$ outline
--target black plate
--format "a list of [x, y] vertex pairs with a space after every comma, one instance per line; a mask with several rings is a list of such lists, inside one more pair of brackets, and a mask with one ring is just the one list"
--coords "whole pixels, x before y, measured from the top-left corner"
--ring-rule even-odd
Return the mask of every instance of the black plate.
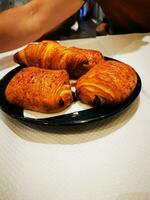
[[141, 80], [138, 74], [137, 75], [138, 78], [136, 87], [133, 92], [131, 96], [123, 103], [116, 106], [111, 107], [107, 108], [108, 107], [102, 108], [92, 108], [85, 110], [57, 116], [41, 119], [37, 119], [26, 117], [23, 116], [23, 109], [19, 107], [9, 104], [5, 97], [4, 92], [8, 83], [15, 74], [23, 68], [22, 66], [18, 66], [5, 75], [0, 81], [0, 105], [2, 110], [10, 116], [26, 124], [27, 125], [35, 127], [44, 127], [70, 125], [83, 124], [89, 122], [91, 122], [97, 120], [101, 120], [107, 118], [116, 114], [122, 111], [126, 108], [136, 99], [139, 94], [141, 90]]

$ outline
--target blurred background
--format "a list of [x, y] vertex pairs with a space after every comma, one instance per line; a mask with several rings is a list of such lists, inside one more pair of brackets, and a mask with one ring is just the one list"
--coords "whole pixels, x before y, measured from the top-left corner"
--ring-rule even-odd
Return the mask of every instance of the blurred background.
[[[52, 33], [48, 33], [46, 34], [41, 38], [38, 40], [49, 39], [61, 40], [70, 39], [93, 37], [96, 37], [96, 35], [105, 35], [106, 33], [105, 31], [101, 30], [99, 32], [99, 27], [98, 27], [105, 18], [105, 16], [101, 8], [97, 3], [92, 0], [88, 0], [79, 11], [72, 16], [63, 23], [58, 27]], [[4, 0], [0, 0], [0, 11], [16, 6], [19, 6], [26, 3], [31, 0], [12, 0], [6, 1]]]

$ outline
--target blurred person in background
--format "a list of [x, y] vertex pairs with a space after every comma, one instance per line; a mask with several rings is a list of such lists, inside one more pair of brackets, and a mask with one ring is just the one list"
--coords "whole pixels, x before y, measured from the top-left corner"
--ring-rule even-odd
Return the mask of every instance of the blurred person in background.
[[[32, 0], [25, 4], [18, 7], [8, 9], [0, 13], [0, 52], [3, 52], [14, 49], [36, 40], [41, 37], [48, 32], [55, 30], [63, 22], [80, 9], [84, 2], [84, 0], [76, 0], [72, 1], [68, 0], [57, 0], [53, 1], [49, 0]], [[10, 1], [8, 0], [0, 0], [0, 6], [7, 7]]]
[[38, 39], [37, 41], [48, 40], [63, 40], [65, 38], [71, 37], [71, 34], [78, 31], [80, 26], [79, 19], [79, 11], [78, 11], [70, 17], [65, 20], [54, 29], [48, 32]]
[[125, 33], [146, 32], [150, 32], [150, 0], [96, 0], [97, 3], [101, 6], [103, 11], [105, 14], [105, 18], [104, 22], [100, 23], [97, 28], [97, 32], [100, 34], [105, 34], [103, 33], [110, 34], [120, 34]]
[[[0, 52], [2, 52], [14, 49], [33, 41], [45, 39], [58, 39], [63, 34], [70, 34], [70, 29], [78, 19], [78, 15], [80, 8], [84, 5], [84, 0], [76, 0], [72, 1], [68, 0], [54, 0], [56, 1], [46, 0], [0, 0], [0, 11], [17, 5], [19, 7], [9, 9], [0, 13]], [[98, 35], [113, 34], [131, 33], [140, 32], [150, 32], [150, 0], [93, 0], [92, 3], [97, 2], [100, 6], [104, 12], [105, 16], [102, 22], [97, 26], [96, 31]], [[25, 3], [25, 5], [21, 5]]]

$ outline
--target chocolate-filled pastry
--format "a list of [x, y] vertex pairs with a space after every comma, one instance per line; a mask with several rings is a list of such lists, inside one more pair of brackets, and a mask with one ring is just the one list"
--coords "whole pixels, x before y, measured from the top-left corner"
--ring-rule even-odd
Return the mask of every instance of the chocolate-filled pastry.
[[84, 103], [94, 106], [115, 105], [124, 102], [132, 93], [137, 83], [137, 75], [134, 69], [130, 66], [121, 62], [117, 61], [106, 61], [102, 63], [95, 66], [91, 69], [84, 75], [78, 79], [76, 84], [76, 88], [78, 99], [79, 99]]
[[[79, 48], [75, 47], [74, 47], [67, 48], [73, 52], [75, 52], [86, 57], [88, 61], [88, 63], [86, 64], [84, 64], [84, 68], [82, 66], [80, 70], [82, 71], [84, 69], [84, 71], [79, 73], [81, 74], [80, 76], [84, 74], [97, 64], [103, 62], [104, 60], [104, 58], [101, 52], [96, 50], [88, 49]], [[69, 69], [72, 70], [72, 68]]]
[[86, 56], [87, 57], [89, 66], [92, 66], [90, 67], [94, 66], [102, 61], [104, 58], [101, 52], [96, 50], [90, 49], [86, 49], [74, 47], [70, 47], [69, 49], [72, 49], [70, 50], [75, 51]]
[[77, 78], [86, 73], [93, 65], [97, 63], [101, 60], [103, 60], [103, 57], [101, 53], [97, 51], [91, 50], [87, 50], [76, 48], [68, 48], [63, 46], [57, 42], [55, 41], [50, 41], [46, 40], [38, 43], [32, 43], [28, 45], [22, 50], [18, 52], [14, 55], [14, 58], [15, 62], [28, 66], [36, 66], [41, 68], [50, 69], [66, 69], [69, 73], [70, 77], [75, 78]]
[[10, 103], [29, 110], [46, 113], [57, 112], [62, 110], [69, 106], [72, 102], [73, 98], [71, 90], [71, 86], [70, 86], [68, 73], [64, 70], [52, 70], [42, 69], [35, 67], [27, 67], [29, 68], [24, 68], [20, 71], [11, 79], [6, 88], [5, 92], [5, 96], [8, 102]]

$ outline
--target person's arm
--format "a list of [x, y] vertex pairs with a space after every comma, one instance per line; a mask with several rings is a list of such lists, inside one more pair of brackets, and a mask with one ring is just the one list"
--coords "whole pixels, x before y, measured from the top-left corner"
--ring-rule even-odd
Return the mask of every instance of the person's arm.
[[0, 14], [0, 52], [2, 52], [14, 49], [33, 41], [34, 41], [39, 38], [44, 34], [49, 31], [52, 30], [62, 22], [74, 13], [83, 5], [84, 1], [82, 0], [72, 0], [74, 1], [68, 0], [32, 0], [32, 1], [20, 7], [9, 9], [1, 13]]

